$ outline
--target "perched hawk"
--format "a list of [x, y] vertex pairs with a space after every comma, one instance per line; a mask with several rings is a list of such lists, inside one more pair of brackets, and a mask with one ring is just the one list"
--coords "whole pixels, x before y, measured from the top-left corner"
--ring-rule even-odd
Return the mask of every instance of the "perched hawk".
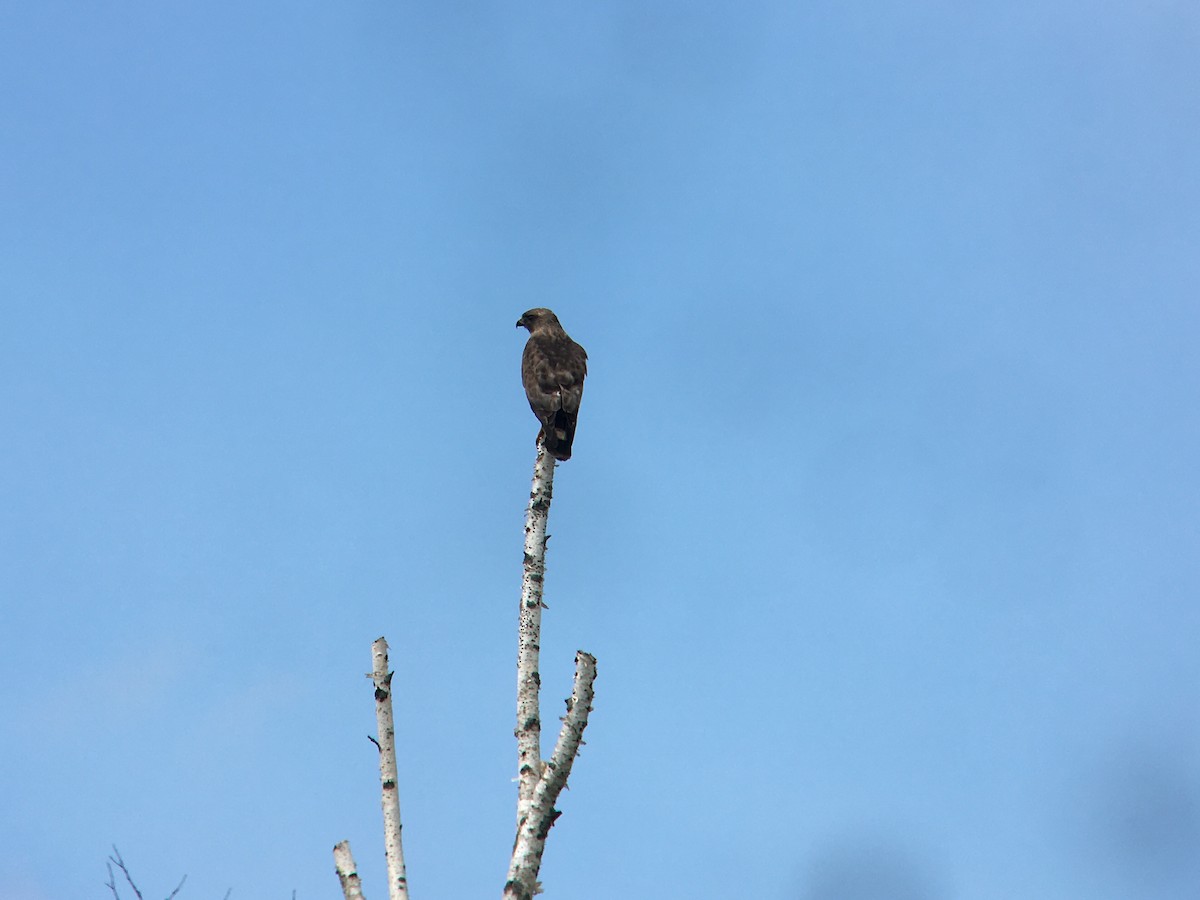
[[587, 366], [587, 352], [568, 336], [551, 309], [535, 308], [524, 313], [515, 325], [529, 329], [530, 336], [524, 349], [522, 360], [522, 379], [530, 406], [542, 425], [539, 437], [543, 438], [547, 451], [558, 460], [570, 459]]

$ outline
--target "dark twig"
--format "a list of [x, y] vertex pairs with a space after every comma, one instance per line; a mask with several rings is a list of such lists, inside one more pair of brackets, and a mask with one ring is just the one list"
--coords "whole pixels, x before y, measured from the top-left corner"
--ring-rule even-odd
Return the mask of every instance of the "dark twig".
[[[125, 878], [138, 900], [143, 900], [143, 896], [134, 882], [130, 873], [117, 847], [113, 845], [114, 856], [110, 856], [106, 866], [109, 876], [109, 881], [105, 883], [110, 890], [115, 900], [120, 900], [120, 896], [116, 886], [114, 873], [112, 868], [114, 864], [121, 870]], [[165, 900], [174, 900], [186, 881], [186, 873], [175, 888]], [[226, 893], [226, 900], [228, 900], [229, 892]]]
[[110, 890], [115, 900], [120, 900], [120, 896], [117, 890], [113, 873], [112, 864], [106, 861], [106, 866], [109, 876], [109, 881], [104, 883]]
[[[117, 847], [113, 845], [114, 856], [109, 857], [110, 862], [116, 865], [123, 873], [128, 883], [138, 900], [144, 900], [141, 893], [134, 882], [122, 857]], [[111, 886], [114, 895], [118, 894], [116, 893], [115, 882]], [[110, 866], [109, 870], [111, 879], [112, 874]]]

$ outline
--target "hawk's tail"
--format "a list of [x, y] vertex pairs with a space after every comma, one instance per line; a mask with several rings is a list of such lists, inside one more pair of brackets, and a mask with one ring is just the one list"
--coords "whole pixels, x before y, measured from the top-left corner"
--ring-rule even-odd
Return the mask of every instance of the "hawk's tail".
[[554, 415], [552, 419], [543, 425], [542, 432], [545, 445], [548, 452], [556, 459], [562, 461], [570, 459], [572, 452], [572, 447], [576, 426], [576, 417], [559, 409]]

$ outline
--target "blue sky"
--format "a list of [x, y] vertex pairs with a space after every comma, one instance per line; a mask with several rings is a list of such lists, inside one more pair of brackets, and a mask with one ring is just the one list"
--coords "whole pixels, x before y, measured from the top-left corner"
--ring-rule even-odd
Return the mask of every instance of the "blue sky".
[[543, 640], [544, 711], [556, 716], [577, 647], [599, 657], [596, 710], [542, 870], [548, 897], [978, 900], [1018, 897], [1175, 900], [1200, 895], [1200, 610], [1197, 332], [1200, 314], [1200, 17], [1193, 3], [442, 3], [75, 4], [49, 1], [0, 9], [0, 412], [0, 601], [7, 646], [0, 658], [0, 900], [104, 897], [104, 856], [116, 842], [150, 897], [189, 877], [180, 898], [336, 897], [330, 847], [349, 837], [373, 899], [383, 892], [369, 643], [386, 634], [395, 663], [405, 839], [414, 897], [499, 896], [512, 837], [515, 630], [523, 519], [536, 427], [519, 386], [520, 312], [550, 305], [591, 356], [575, 458], [558, 468]]

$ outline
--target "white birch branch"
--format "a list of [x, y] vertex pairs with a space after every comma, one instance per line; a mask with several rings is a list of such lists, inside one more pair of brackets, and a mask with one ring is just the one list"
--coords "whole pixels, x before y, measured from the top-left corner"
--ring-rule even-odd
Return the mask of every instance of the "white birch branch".
[[361, 882], [348, 840], [336, 844], [333, 850], [336, 870], [345, 900], [364, 900], [361, 888]]
[[582, 651], [577, 652], [574, 687], [551, 760], [543, 764], [540, 751], [541, 727], [539, 701], [540, 677], [538, 667], [548, 514], [552, 497], [554, 462], [539, 439], [525, 526], [524, 566], [519, 616], [517, 699], [518, 788], [517, 831], [504, 897], [516, 900], [530, 900], [542, 890], [537, 879], [548, 833], [560, 813], [553, 806], [566, 784], [590, 714], [596, 670], [596, 658]]
[[546, 529], [552, 495], [555, 461], [546, 450], [543, 442], [539, 439], [525, 524], [524, 561], [519, 616], [519, 637], [517, 671], [517, 724], [515, 732], [518, 750], [518, 795], [517, 818], [518, 827], [527, 819], [535, 788], [541, 773], [539, 698], [540, 681], [539, 662], [542, 598], [545, 567]]
[[567, 711], [552, 755], [537, 780], [526, 818], [519, 825], [504, 895], [515, 900], [531, 900], [541, 889], [537, 879], [549, 831], [561, 813], [553, 807], [568, 779], [586, 728], [593, 698], [596, 673], [596, 657], [578, 650], [572, 696], [567, 701]]
[[398, 791], [398, 771], [395, 746], [395, 737], [391, 685], [393, 673], [389, 670], [387, 641], [381, 637], [372, 643], [373, 667], [371, 677], [374, 682], [376, 706], [384, 830], [390, 900], [408, 900], [408, 887], [401, 840], [402, 828]]

